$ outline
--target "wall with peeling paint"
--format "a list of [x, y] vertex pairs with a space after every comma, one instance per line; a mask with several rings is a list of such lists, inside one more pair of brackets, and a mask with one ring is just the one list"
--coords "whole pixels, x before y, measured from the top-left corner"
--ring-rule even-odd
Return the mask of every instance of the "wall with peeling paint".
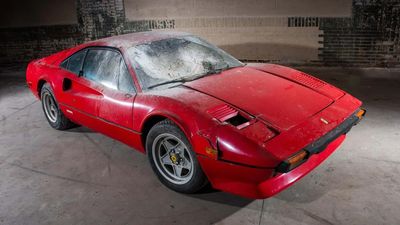
[[[144, 20], [156, 20], [159, 24], [166, 20], [175, 26], [165, 28], [193, 33], [201, 36], [216, 44], [236, 57], [245, 61], [263, 60], [293, 64], [310, 63], [318, 60], [321, 32], [317, 26], [303, 27], [288, 27], [288, 17], [349, 17], [351, 13], [352, 0], [331, 1], [327, 0], [314, 1], [310, 0], [286, 0], [282, 1], [274, 0], [252, 0], [248, 1], [236, 0], [222, 0], [218, 1], [208, 0], [201, 1], [169, 0], [157, 0], [153, 1], [139, 0], [125, 0], [125, 11], [127, 19], [131, 21]], [[160, 29], [156, 27], [152, 29]]]
[[[8, 11], [18, 12], [14, 15], [7, 12], [1, 14], [0, 29], [0, 65], [25, 63], [34, 58], [38, 58], [85, 41], [126, 33], [151, 30], [177, 30], [189, 32], [202, 36], [244, 61], [271, 62], [292, 65], [375, 67], [400, 67], [400, 49], [399, 45], [400, 27], [400, 0], [318, 0], [254, 0], [244, 1], [234, 0], [204, 1], [192, 0], [78, 0], [52, 1], [46, 0], [40, 4], [22, 0], [16, 0], [6, 4]], [[21, 5], [19, 12], [15, 7]]]
[[133, 24], [137, 27], [141, 27], [147, 24], [149, 30], [171, 29], [193, 33], [201, 36], [218, 45], [238, 58], [245, 61], [258, 61], [275, 62], [285, 64], [298, 64], [340, 66], [380, 66], [393, 67], [399, 65], [399, 18], [400, 0], [341, 0], [337, 1], [325, 0], [314, 1], [310, 0], [297, 1], [293, 0], [255, 0], [245, 1], [235, 0], [205, 1], [163, 0], [148, 1], [144, 0], [125, 0], [125, 12], [129, 25]]
[[148, 19], [185, 18], [232, 17], [250, 17], [279, 16], [309, 16], [332, 17], [342, 17], [351, 15], [351, 10], [352, 0], [299, 0], [217, 0], [164, 0], [125, 0], [126, 15], [128, 20]]

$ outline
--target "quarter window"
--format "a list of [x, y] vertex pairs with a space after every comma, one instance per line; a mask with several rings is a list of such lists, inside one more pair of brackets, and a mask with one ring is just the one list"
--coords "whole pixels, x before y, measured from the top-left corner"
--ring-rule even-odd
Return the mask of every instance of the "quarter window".
[[86, 50], [84, 50], [76, 53], [71, 56], [65, 61], [61, 64], [61, 67], [66, 69], [76, 74], [79, 74], [79, 72], [81, 69], [83, 60], [85, 56], [86, 52]]

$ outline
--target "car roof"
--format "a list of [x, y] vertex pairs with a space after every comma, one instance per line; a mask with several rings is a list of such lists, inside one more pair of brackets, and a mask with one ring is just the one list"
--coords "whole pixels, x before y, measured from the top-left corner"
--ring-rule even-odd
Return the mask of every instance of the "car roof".
[[191, 34], [183, 32], [167, 31], [147, 31], [145, 32], [140, 32], [132, 33], [105, 38], [93, 41], [86, 43], [86, 45], [93, 45], [106, 46], [118, 48], [128, 48], [137, 45], [151, 42], [164, 39], [173, 38], [191, 35]]

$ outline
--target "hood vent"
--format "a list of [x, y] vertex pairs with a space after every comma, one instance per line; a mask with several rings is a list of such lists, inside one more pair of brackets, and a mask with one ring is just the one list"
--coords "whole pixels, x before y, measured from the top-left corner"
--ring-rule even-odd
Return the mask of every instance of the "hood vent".
[[223, 105], [211, 109], [207, 111], [212, 117], [216, 119], [220, 122], [223, 123], [227, 123], [232, 125], [239, 129], [241, 129], [250, 125], [250, 119], [246, 117], [239, 113], [239, 111], [227, 105]]
[[291, 75], [292, 79], [293, 79], [298, 82], [306, 86], [316, 89], [320, 88], [326, 85], [326, 83], [322, 81], [307, 74], [300, 72], [302, 73], [293, 73], [295, 74]]
[[223, 122], [237, 115], [238, 115], [238, 111], [235, 109], [227, 105], [223, 105], [211, 109], [207, 111], [209, 114], [221, 122]]

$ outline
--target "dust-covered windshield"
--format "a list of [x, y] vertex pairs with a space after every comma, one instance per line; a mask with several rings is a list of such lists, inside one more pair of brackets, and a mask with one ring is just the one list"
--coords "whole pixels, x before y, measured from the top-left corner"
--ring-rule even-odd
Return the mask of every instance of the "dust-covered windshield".
[[174, 81], [195, 79], [200, 76], [208, 74], [213, 74], [215, 71], [228, 69], [233, 67], [244, 66], [241, 62], [236, 59], [222, 50], [195, 36], [185, 36], [181, 37], [160, 40], [135, 46], [128, 49], [128, 54], [137, 75], [139, 81], [143, 89], [145, 89]]

